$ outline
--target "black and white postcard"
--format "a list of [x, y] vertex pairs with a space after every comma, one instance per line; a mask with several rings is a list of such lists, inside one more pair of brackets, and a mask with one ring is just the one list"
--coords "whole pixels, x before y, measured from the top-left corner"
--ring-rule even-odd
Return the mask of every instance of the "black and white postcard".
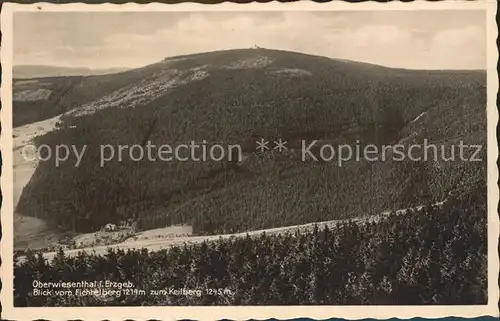
[[351, 319], [498, 315], [498, 160], [496, 95], [498, 91], [496, 1], [416, 2], [410, 3], [290, 3], [201, 5], [192, 3], [175, 5], [3, 4], [1, 16], [2, 109], [1, 114], [2, 178], [1, 301], [5, 318], [19, 320], [117, 319], [192, 319], [196, 320], [341, 317]]

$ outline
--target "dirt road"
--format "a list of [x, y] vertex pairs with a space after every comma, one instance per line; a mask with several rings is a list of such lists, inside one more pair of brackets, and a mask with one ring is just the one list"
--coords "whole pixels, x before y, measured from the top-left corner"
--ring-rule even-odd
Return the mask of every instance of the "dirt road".
[[[268, 235], [290, 232], [305, 232], [313, 230], [316, 224], [319, 230], [324, 229], [327, 225], [330, 229], [338, 224], [348, 222], [349, 219], [335, 220], [313, 223], [252, 231], [232, 234], [224, 234], [204, 236], [193, 236], [149, 239], [133, 240], [133, 238], [129, 239], [124, 242], [112, 245], [101, 246], [67, 250], [64, 251], [66, 256], [76, 256], [79, 252], [83, 252], [100, 255], [105, 254], [109, 248], [126, 250], [131, 249], [140, 249], [145, 248], [151, 251], [155, 251], [185, 244], [192, 244], [215, 241], [219, 239], [224, 239], [246, 237], [248, 235], [252, 237], [256, 237], [264, 233]], [[382, 219], [388, 217], [392, 212], [386, 211], [378, 215], [354, 218], [350, 220], [357, 223], [364, 224], [370, 222], [377, 222]], [[416, 207], [398, 210], [394, 213], [398, 215], [403, 215], [407, 213], [409, 209], [416, 210], [423, 209], [422, 205]], [[49, 252], [44, 254], [45, 258], [50, 260], [58, 253], [54, 252]], [[437, 206], [442, 206], [445, 201], [441, 201], [433, 204]]]

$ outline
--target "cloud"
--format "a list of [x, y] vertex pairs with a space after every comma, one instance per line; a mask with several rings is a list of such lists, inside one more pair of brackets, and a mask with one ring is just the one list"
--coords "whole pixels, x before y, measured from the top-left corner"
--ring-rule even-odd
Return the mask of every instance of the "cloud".
[[[484, 69], [486, 62], [486, 44], [484, 24], [485, 16], [475, 12], [465, 16], [463, 12], [378, 12], [237, 12], [176, 13], [80, 14], [72, 17], [58, 17], [52, 14], [51, 20], [39, 18], [29, 21], [25, 19], [17, 24], [15, 39], [20, 39], [15, 49], [15, 63], [58, 64], [62, 62], [70, 65], [97, 68], [124, 66], [135, 67], [155, 62], [169, 56], [233, 48], [248, 48], [255, 44], [262, 47], [288, 50], [339, 58], [362, 61], [396, 67], [423, 69]], [[41, 38], [41, 32], [48, 37]]]
[[431, 45], [435, 54], [429, 58], [435, 59], [435, 64], [441, 66], [445, 69], [455, 69], [466, 68], [463, 66], [469, 66], [476, 69], [484, 69], [486, 65], [486, 36], [484, 30], [479, 27], [470, 26], [466, 28], [441, 31], [434, 36], [431, 42]]
[[360, 27], [356, 29], [349, 29], [331, 36], [330, 41], [338, 45], [331, 55], [348, 59], [364, 61], [394, 67], [401, 67], [413, 69], [484, 69], [486, 65], [486, 42], [485, 31], [479, 27], [468, 27], [460, 29], [444, 30], [432, 34], [427, 32], [423, 34], [417, 30], [406, 30], [390, 25]]

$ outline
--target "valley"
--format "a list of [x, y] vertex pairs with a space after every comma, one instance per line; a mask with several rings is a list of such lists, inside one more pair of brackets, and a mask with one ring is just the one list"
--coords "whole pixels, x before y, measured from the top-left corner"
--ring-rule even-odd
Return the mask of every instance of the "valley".
[[[23, 93], [21, 102], [14, 102], [14, 119], [25, 112], [15, 104], [22, 103], [25, 109], [28, 96], [32, 105], [43, 99], [54, 103], [53, 109], [64, 112], [54, 117], [52, 111], [32, 118], [36, 122], [19, 126], [14, 131], [16, 151], [29, 141], [39, 145], [89, 146], [77, 168], [74, 155], [57, 167], [51, 162], [25, 163], [16, 155], [16, 221], [26, 223], [16, 225], [17, 248], [46, 248], [58, 238], [81, 239], [102, 249], [108, 244], [118, 243], [151, 230], [175, 226], [191, 226], [193, 236], [167, 242], [199, 241], [283, 228], [289, 229], [316, 222], [337, 222], [364, 216], [376, 216], [381, 212], [432, 204], [452, 196], [467, 195], [469, 189], [485, 179], [485, 163], [463, 162], [394, 160], [371, 162], [364, 159], [345, 162], [341, 167], [327, 162], [303, 161], [292, 152], [279, 153], [272, 149], [263, 153], [255, 151], [255, 142], [261, 138], [271, 141], [284, 138], [292, 149], [302, 140], [315, 140], [335, 146], [358, 143], [362, 146], [393, 144], [421, 144], [424, 138], [449, 147], [461, 140], [470, 144], [485, 144], [485, 73], [481, 71], [412, 71], [275, 50], [258, 49], [222, 51], [172, 58], [138, 69], [108, 75], [65, 78], [66, 88], [60, 92], [62, 78], [36, 79], [14, 82]], [[103, 166], [100, 152], [103, 145], [174, 144], [203, 140], [224, 144], [239, 144], [245, 148], [245, 160], [236, 166], [217, 161], [191, 162], [118, 161], [112, 158]], [[122, 220], [135, 220], [135, 230], [91, 242], [91, 236], [108, 223], [117, 223]], [[124, 247], [139, 246], [162, 247], [161, 240], [132, 242]], [[41, 86], [52, 93], [48, 96], [33, 96], [29, 90], [38, 91]]]
[[498, 120], [494, 94], [498, 86], [495, 70], [495, 7], [492, 2], [466, 5], [451, 3], [386, 6], [342, 5], [321, 10], [304, 2], [260, 7], [247, 6], [147, 5], [68, 6], [47, 4], [5, 6], [5, 48], [2, 52], [2, 66], [14, 78], [2, 87], [2, 101], [12, 112], [12, 133], [9, 119], [3, 146], [13, 150], [13, 168], [8, 168], [3, 182], [13, 172], [14, 209], [3, 208], [6, 218], [13, 214], [13, 236], [7, 227], [2, 247], [8, 254], [13, 237], [13, 257], [2, 257], [6, 280], [2, 297], [9, 319], [106, 318], [106, 310], [117, 319], [253, 319], [305, 317], [320, 320], [333, 315], [346, 318], [400, 318], [449, 316], [451, 306], [456, 317], [498, 315], [497, 267], [498, 195], [493, 128]]

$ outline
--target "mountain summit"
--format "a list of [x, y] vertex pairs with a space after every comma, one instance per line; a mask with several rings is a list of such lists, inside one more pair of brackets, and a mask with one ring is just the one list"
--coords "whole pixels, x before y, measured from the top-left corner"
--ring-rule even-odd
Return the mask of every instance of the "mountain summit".
[[[291, 52], [258, 48], [212, 52], [173, 57], [145, 67], [115, 74], [83, 77], [57, 77], [14, 82], [14, 123], [20, 125], [64, 113], [59, 129], [39, 138], [36, 143], [52, 146], [63, 144], [89, 147], [79, 167], [68, 161], [58, 167], [43, 161], [22, 194], [17, 210], [21, 213], [40, 217], [60, 226], [87, 231], [96, 230], [106, 223], [132, 217], [138, 220], [142, 228], [151, 228], [173, 224], [190, 224], [197, 234], [227, 233], [340, 218], [361, 216], [443, 200], [450, 194], [462, 193], [485, 179], [485, 163], [430, 161], [379, 161], [353, 160], [339, 166], [332, 162], [302, 161], [299, 154], [279, 152], [271, 148], [269, 152], [257, 153], [254, 143], [261, 138], [272, 143], [282, 138], [290, 148], [300, 148], [303, 141], [339, 146], [345, 144], [355, 146], [400, 144], [404, 146], [420, 143], [425, 139], [449, 147], [461, 140], [469, 144], [486, 144], [486, 73], [478, 71], [412, 71]], [[174, 146], [192, 141], [246, 146], [244, 161], [230, 167], [227, 162], [208, 162], [110, 160], [103, 168], [99, 161], [100, 146], [143, 145], [148, 141], [156, 145], [168, 144]]]

